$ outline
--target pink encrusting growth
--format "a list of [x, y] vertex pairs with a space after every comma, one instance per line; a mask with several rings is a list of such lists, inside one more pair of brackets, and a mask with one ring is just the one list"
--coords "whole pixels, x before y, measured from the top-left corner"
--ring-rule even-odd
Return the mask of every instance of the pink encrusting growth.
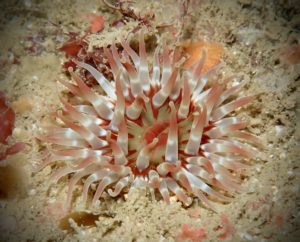
[[204, 229], [202, 228], [194, 228], [196, 229], [190, 228], [191, 227], [187, 224], [183, 224], [181, 228], [181, 233], [176, 237], [175, 241], [178, 242], [186, 242], [184, 241], [199, 242], [204, 241], [207, 236], [207, 235]]
[[214, 75], [216, 66], [202, 74], [201, 69], [207, 57], [204, 51], [199, 61], [186, 71], [178, 67], [179, 60], [177, 52], [164, 47], [161, 56], [159, 47], [154, 51], [153, 64], [148, 65], [143, 33], [139, 41], [139, 55], [132, 49], [127, 41], [122, 42], [123, 51], [122, 59], [113, 43], [110, 48], [105, 48], [105, 53], [115, 80], [109, 81], [93, 67], [85, 63], [74, 61], [78, 66], [87, 70], [94, 76], [102, 90], [102, 94], [86, 85], [76, 73], [70, 70], [73, 82], [61, 82], [76, 98], [70, 102], [62, 100], [63, 108], [55, 114], [57, 125], [48, 129], [37, 138], [51, 144], [51, 149], [39, 168], [42, 168], [56, 161], [65, 161], [65, 166], [55, 171], [52, 176], [52, 181], [56, 182], [64, 176], [70, 175], [66, 207], [70, 206], [74, 189], [78, 183], [83, 182], [83, 201], [87, 201], [90, 193], [93, 194], [92, 204], [96, 202], [104, 191], [114, 197], [133, 188], [148, 187], [153, 196], [160, 194], [168, 204], [172, 193], [185, 204], [190, 204], [193, 197], [198, 197], [208, 208], [215, 209], [210, 200], [229, 202], [233, 195], [240, 191], [240, 174], [247, 166], [244, 161], [255, 156], [256, 152], [255, 146], [260, 146], [260, 139], [246, 131], [242, 131], [248, 124], [242, 118], [233, 116], [232, 112], [251, 101], [254, 97], [240, 97], [235, 99], [242, 84], [226, 89], [226, 83], [220, 84]]

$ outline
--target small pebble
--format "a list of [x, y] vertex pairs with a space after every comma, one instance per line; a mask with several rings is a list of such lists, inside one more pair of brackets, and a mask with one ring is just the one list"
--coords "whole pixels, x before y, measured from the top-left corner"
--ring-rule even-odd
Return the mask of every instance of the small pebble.
[[275, 131], [277, 136], [282, 136], [284, 134], [285, 128], [284, 126], [280, 125], [276, 125], [275, 127]]
[[283, 152], [281, 153], [280, 153], [279, 157], [282, 159], [286, 158], [286, 154], [287, 153]]
[[56, 199], [55, 198], [51, 198], [48, 200], [48, 204], [52, 204], [56, 202]]
[[246, 239], [248, 241], [252, 241], [253, 239], [253, 237], [248, 233], [242, 233], [241, 235], [242, 239]]
[[36, 81], [40, 79], [35, 75], [31, 77], [33, 78], [32, 79]]
[[28, 195], [30, 196], [34, 196], [36, 194], [36, 190], [35, 189], [31, 189], [30, 191], [29, 189]]
[[259, 173], [260, 173], [262, 169], [261, 166], [257, 165], [256, 167], [256, 171]]

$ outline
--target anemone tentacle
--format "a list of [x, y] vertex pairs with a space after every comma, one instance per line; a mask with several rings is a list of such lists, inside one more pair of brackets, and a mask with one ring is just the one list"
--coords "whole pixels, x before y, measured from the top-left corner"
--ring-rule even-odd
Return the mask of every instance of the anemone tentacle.
[[142, 33], [139, 40], [139, 53], [134, 52], [127, 41], [121, 42], [127, 57], [125, 63], [118, 53], [114, 44], [104, 50], [113, 74], [114, 80], [108, 80], [90, 64], [74, 61], [78, 66], [85, 69], [93, 75], [104, 92], [104, 96], [89, 88], [78, 75], [71, 71], [74, 83], [61, 81], [63, 85], [75, 96], [79, 96], [82, 101], [74, 104], [62, 99], [63, 109], [56, 112], [57, 127], [48, 128], [38, 138], [50, 144], [49, 156], [43, 162], [42, 168], [61, 159], [66, 165], [53, 173], [52, 178], [54, 182], [67, 175], [71, 175], [66, 203], [66, 207], [70, 206], [72, 195], [76, 185], [83, 180], [83, 200], [87, 202], [89, 189], [94, 182], [96, 188], [92, 200], [94, 204], [106, 190], [110, 196], [115, 197], [135, 187], [146, 185], [152, 192], [160, 194], [164, 201], [169, 204], [171, 193], [185, 204], [190, 204], [193, 197], [198, 197], [208, 208], [215, 209], [210, 200], [216, 200], [227, 203], [236, 193], [241, 192], [240, 172], [248, 167], [244, 160], [254, 157], [257, 150], [261, 145], [260, 139], [254, 135], [243, 130], [247, 125], [246, 121], [232, 115], [233, 111], [251, 101], [253, 96], [234, 98], [244, 83], [228, 88], [210, 76], [216, 71], [216, 66], [203, 74], [202, 69], [208, 54], [203, 50], [201, 59], [189, 69], [180, 70], [176, 64], [176, 57], [170, 58], [172, 52], [164, 45], [161, 56], [158, 48], [154, 51], [152, 67], [147, 61], [144, 39]]

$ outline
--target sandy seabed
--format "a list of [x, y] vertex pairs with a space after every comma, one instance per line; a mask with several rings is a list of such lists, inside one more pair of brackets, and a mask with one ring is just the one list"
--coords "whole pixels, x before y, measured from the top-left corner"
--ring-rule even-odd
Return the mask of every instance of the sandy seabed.
[[149, 29], [150, 35], [155, 36], [155, 45], [160, 45], [163, 40], [169, 43], [190, 39], [218, 42], [224, 46], [224, 54], [222, 58], [223, 72], [227, 75], [235, 74], [249, 79], [249, 83], [241, 90], [248, 95], [257, 95], [256, 99], [243, 111], [250, 120], [249, 131], [261, 137], [266, 146], [257, 159], [251, 161], [252, 166], [243, 182], [244, 191], [236, 196], [232, 202], [226, 205], [218, 204], [219, 213], [213, 212], [204, 207], [197, 201], [187, 208], [173, 198], [170, 206], [161, 201], [152, 200], [148, 194], [138, 193], [115, 199], [105, 195], [99, 207], [88, 209], [83, 207], [78, 199], [74, 202], [71, 214], [62, 216], [62, 208], [66, 193], [66, 179], [62, 179], [58, 184], [49, 187], [50, 167], [35, 173], [34, 169], [41, 159], [41, 144], [35, 138], [43, 119], [52, 111], [61, 106], [59, 96], [63, 88], [56, 80], [65, 76], [61, 65], [66, 59], [63, 52], [57, 50], [69, 38], [63, 33], [72, 32], [83, 32], [88, 26], [88, 21], [84, 18], [84, 14], [93, 13], [104, 16], [106, 23], [104, 30], [88, 37], [89, 48], [106, 45], [124, 38], [138, 26], [138, 21], [131, 20], [125, 26], [111, 27], [109, 23], [121, 16], [99, 1], [22, 0], [24, 1], [0, 1], [0, 61], [1, 65], [0, 80], [0, 90], [5, 92], [7, 98], [16, 112], [16, 121], [14, 131], [8, 142], [13, 143], [17, 140], [26, 143], [26, 150], [6, 159], [6, 166], [0, 167], [0, 241], [189, 241], [182, 236], [187, 224], [191, 231], [201, 230], [206, 234], [190, 241], [300, 241], [300, 213], [299, 114], [299, 82], [300, 76], [299, 49], [293, 58], [297, 61], [289, 61], [285, 54], [291, 45], [300, 45], [300, 3], [296, 0], [253, 1], [249, 0], [229, 1], [191, 1], [191, 8], [179, 35], [174, 38], [178, 31], [179, 1], [172, 0], [160, 1], [137, 1], [132, 5], [137, 12], [155, 12], [153, 26], [171, 22], [175, 28]]

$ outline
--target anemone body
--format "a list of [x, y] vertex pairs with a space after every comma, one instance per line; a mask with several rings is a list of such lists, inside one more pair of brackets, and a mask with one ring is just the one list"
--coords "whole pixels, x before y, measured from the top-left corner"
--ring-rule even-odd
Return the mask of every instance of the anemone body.
[[48, 156], [40, 167], [44, 167], [56, 161], [63, 161], [65, 165], [54, 172], [51, 179], [54, 183], [66, 175], [70, 177], [66, 202], [66, 208], [70, 205], [73, 192], [78, 184], [82, 182], [83, 204], [92, 195], [92, 203], [96, 202], [105, 191], [113, 198], [133, 188], [148, 187], [154, 196], [161, 196], [165, 202], [170, 203], [170, 196], [174, 195], [185, 204], [190, 204], [193, 197], [198, 197], [206, 206], [215, 209], [210, 200], [226, 202], [240, 189], [242, 171], [247, 167], [244, 161], [253, 157], [256, 151], [253, 145], [259, 145], [259, 138], [243, 130], [247, 126], [247, 122], [240, 118], [232, 115], [233, 111], [251, 101], [254, 97], [242, 97], [234, 98], [242, 87], [243, 83], [227, 88], [226, 82], [220, 84], [217, 79], [211, 77], [216, 68], [211, 69], [205, 73], [200, 72], [207, 57], [203, 51], [201, 59], [188, 70], [182, 70], [177, 66], [178, 58], [176, 51], [170, 51], [164, 46], [161, 55], [158, 47], [154, 52], [153, 64], [148, 65], [144, 39], [142, 34], [139, 41], [139, 53], [134, 52], [127, 41], [122, 42], [124, 56], [120, 57], [115, 46], [104, 49], [115, 80], [110, 81], [90, 65], [80, 62], [75, 62], [78, 66], [87, 70], [94, 76], [102, 90], [102, 94], [94, 88], [88, 87], [78, 75], [71, 71], [73, 82], [62, 82], [77, 99], [71, 103], [62, 99], [63, 109], [56, 112], [56, 126], [47, 129], [39, 138], [49, 143], [51, 148]]

